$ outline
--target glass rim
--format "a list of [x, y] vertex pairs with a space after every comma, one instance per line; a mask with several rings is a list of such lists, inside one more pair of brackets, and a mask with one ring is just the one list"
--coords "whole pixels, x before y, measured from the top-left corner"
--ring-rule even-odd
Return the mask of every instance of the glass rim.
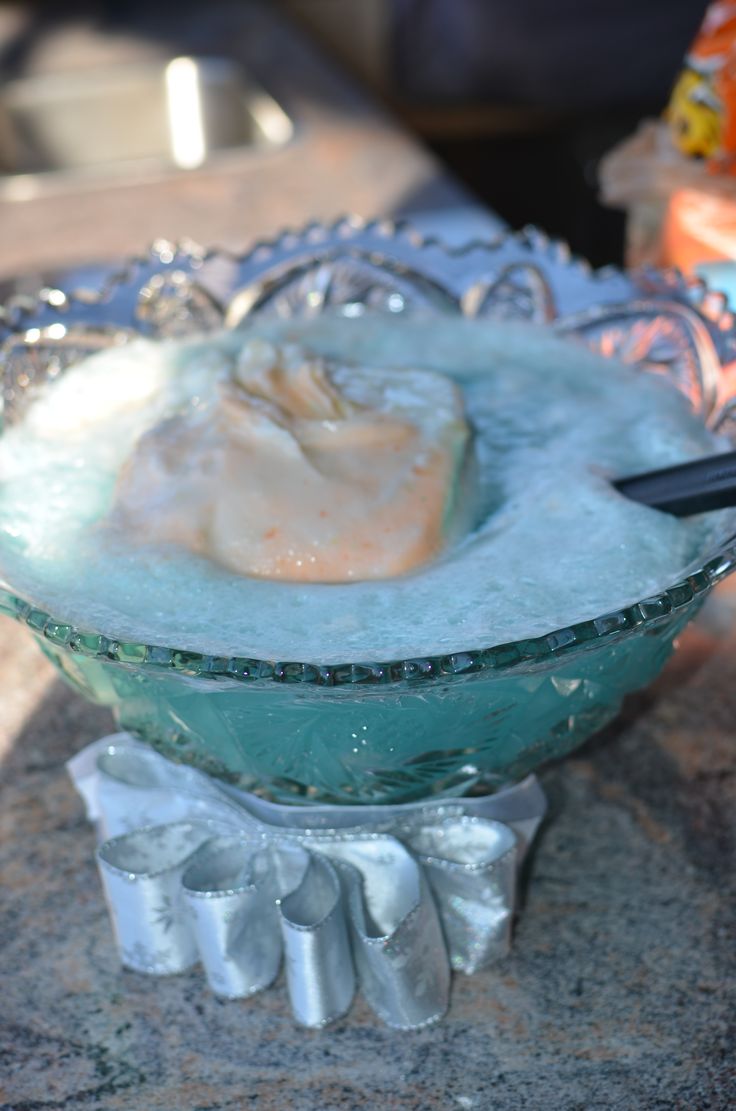
[[669, 587], [627, 606], [532, 637], [454, 652], [376, 662], [364, 660], [334, 664], [215, 655], [197, 651], [122, 639], [110, 634], [85, 629], [52, 615], [0, 584], [0, 613], [20, 621], [51, 647], [67, 651], [84, 658], [179, 674], [200, 679], [298, 683], [321, 687], [379, 685], [441, 678], [445, 680], [487, 672], [506, 671], [529, 664], [542, 664], [579, 650], [653, 628], [688, 608], [736, 569], [736, 536], [731, 537], [705, 561]]
[[[455, 267], [445, 286], [463, 314], [488, 282], [484, 276], [462, 291], [458, 288], [473, 259], [480, 274], [490, 254], [521, 260], [512, 264], [537, 267], [557, 293], [569, 282], [574, 310], [563, 319], [553, 318], [554, 326], [596, 319], [605, 305], [641, 311], [644, 295], [651, 305], [691, 310], [715, 343], [719, 363], [723, 365], [736, 347], [736, 326], [722, 295], [709, 290], [704, 281], [685, 279], [678, 271], [642, 271], [638, 279], [612, 267], [596, 272], [535, 228], [500, 236], [492, 241], [473, 240], [458, 247], [420, 236], [406, 223], [383, 220], [366, 223], [354, 217], [344, 217], [330, 225], [310, 224], [298, 232], [286, 232], [271, 241], [258, 242], [243, 255], [157, 240], [148, 255], [136, 257], [109, 271], [97, 290], [76, 292], [44, 287], [36, 297], [14, 296], [0, 310], [2, 340], [44, 330], [70, 312], [74, 326], [125, 331], [127, 322], [104, 315], [119, 291], [126, 306], [132, 289], [150, 295], [153, 281], [186, 271], [193, 281], [207, 263], [218, 262], [250, 278], [249, 290], [244, 276], [223, 308], [222, 327], [233, 327], [232, 312], [246, 302], [245, 315], [258, 308], [258, 291], [268, 288], [269, 272], [281, 275], [289, 264], [303, 267], [316, 260], [365, 257], [375, 265], [375, 251], [384, 250], [390, 258], [387, 273], [413, 278], [441, 287], [442, 266]], [[531, 637], [443, 654], [375, 662], [362, 660], [335, 664], [219, 656], [199, 651], [126, 640], [109, 633], [83, 628], [57, 617], [14, 591], [12, 585], [0, 582], [0, 612], [23, 623], [50, 648], [68, 651], [79, 657], [202, 679], [298, 683], [327, 688], [378, 685], [440, 678], [445, 680], [545, 663], [568, 654], [660, 625], [687, 609], [736, 568], [736, 536], [730, 536], [668, 587], [623, 607]], [[590, 286], [589, 305], [578, 308], [582, 286]], [[139, 327], [140, 334], [152, 334], [149, 328]]]

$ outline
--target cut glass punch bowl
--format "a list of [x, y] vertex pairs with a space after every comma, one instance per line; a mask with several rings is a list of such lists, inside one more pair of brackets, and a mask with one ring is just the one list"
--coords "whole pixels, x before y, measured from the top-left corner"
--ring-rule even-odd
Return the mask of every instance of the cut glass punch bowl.
[[[285, 802], [392, 803], [466, 791], [481, 779], [489, 783], [511, 780], [574, 748], [615, 715], [624, 694], [653, 680], [672, 650], [673, 641], [713, 586], [736, 566], [736, 544], [729, 541], [661, 593], [591, 620], [512, 643], [471, 645], [451, 656], [352, 662], [323, 667], [307, 661], [205, 656], [170, 645], [121, 642], [113, 629], [77, 628], [0, 583], [0, 610], [25, 623], [61, 673], [83, 696], [110, 707], [121, 724], [169, 757]], [[244, 256], [157, 243], [148, 256], [133, 260], [93, 290], [43, 289], [37, 298], [15, 297], [1, 312], [5, 423], [12, 423], [43, 384], [80, 358], [132, 334], [173, 337], [233, 327], [252, 314], [312, 315], [344, 305], [397, 314], [410, 310], [539, 323], [605, 354], [668, 376], [709, 427], [736, 438], [736, 329], [722, 297], [673, 273], [594, 272], [538, 233], [528, 232], [452, 250], [386, 221], [367, 225], [347, 218], [328, 228], [315, 225], [256, 246]]]

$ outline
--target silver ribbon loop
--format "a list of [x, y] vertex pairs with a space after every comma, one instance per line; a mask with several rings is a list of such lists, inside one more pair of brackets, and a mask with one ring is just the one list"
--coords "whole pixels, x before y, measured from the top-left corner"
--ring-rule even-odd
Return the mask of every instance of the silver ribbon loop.
[[382, 928], [366, 913], [367, 908], [354, 883], [351, 893], [352, 920], [356, 937], [355, 951], [362, 991], [375, 1013], [388, 1025], [401, 1029], [416, 1029], [435, 1021], [446, 1012], [449, 999], [450, 971], [438, 916], [428, 885], [421, 871], [416, 869], [416, 896], [410, 909], [389, 932], [381, 932]]
[[[282, 956], [277, 898], [278, 894], [274, 881], [273, 853], [266, 847], [259, 849], [237, 838], [217, 837], [207, 842], [190, 863], [182, 877], [183, 892], [191, 915], [194, 934], [209, 985], [214, 993], [230, 998], [246, 997], [267, 988], [277, 977]], [[301, 852], [298, 866], [304, 871], [307, 856]]]
[[307, 1026], [323, 1026], [347, 1012], [355, 991], [356, 981], [347, 924], [343, 908], [343, 892], [339, 873], [331, 861], [322, 855], [310, 854], [304, 876], [297, 889], [280, 901], [280, 906], [287, 982], [293, 1011], [297, 1021]]
[[193, 769], [171, 763], [125, 733], [93, 743], [68, 763], [70, 773], [102, 838], [97, 858], [122, 962], [137, 971], [162, 974], [183, 971], [201, 960], [212, 991], [227, 997], [247, 997], [271, 985], [284, 961], [291, 1004], [297, 1022], [319, 1028], [348, 1011], [357, 983], [376, 1014], [391, 1026], [412, 1030], [440, 1018], [448, 1003], [451, 968], [471, 973], [508, 952], [519, 864], [545, 812], [546, 801], [534, 776], [492, 795], [458, 799], [439, 799], [400, 806], [284, 806], [226, 787]]
[[511, 827], [493, 820], [464, 817], [420, 829], [410, 836], [409, 843], [426, 873], [438, 901], [452, 968], [471, 974], [489, 963], [506, 955], [509, 951], [519, 856], [519, 840]]
[[189, 822], [178, 822], [162, 826], [151, 826], [105, 841], [97, 852], [105, 894], [122, 960], [129, 967], [141, 972], [168, 974], [184, 971], [198, 961], [199, 954], [183, 898], [181, 876], [197, 849], [210, 837], [206, 825]]
[[389, 1025], [400, 1028], [417, 1028], [438, 1019], [446, 1009], [449, 997], [449, 970], [440, 921], [432, 895], [420, 868], [410, 852], [395, 837], [385, 834], [351, 838], [344, 834], [333, 841], [311, 842], [312, 847], [340, 862], [348, 893], [348, 909], [353, 938], [353, 953], [363, 994], [377, 1015]]

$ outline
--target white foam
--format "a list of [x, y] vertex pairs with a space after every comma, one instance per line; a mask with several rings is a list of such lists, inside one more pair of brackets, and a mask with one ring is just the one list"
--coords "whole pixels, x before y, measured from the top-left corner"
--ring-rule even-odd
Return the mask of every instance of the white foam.
[[[656, 468], [723, 448], [691, 412], [685, 399], [665, 381], [599, 358], [574, 342], [558, 340], [542, 329], [454, 320], [326, 319], [301, 323], [258, 323], [258, 334], [305, 343], [313, 351], [378, 366], [421, 366], [450, 373], [460, 382], [475, 429], [485, 520], [431, 565], [392, 581], [328, 585], [284, 583], [242, 578], [174, 548], [156, 549], [114, 538], [101, 526], [117, 471], [143, 429], [181, 405], [195, 404], [204, 411], [242, 336], [231, 335], [185, 343], [138, 341], [96, 356], [65, 373], [0, 441], [0, 571], [16, 590], [64, 620], [120, 638], [212, 653], [325, 662], [398, 658], [453, 652], [531, 636], [623, 606], [671, 584], [733, 525], [731, 513], [681, 521], [630, 502], [613, 491], [607, 477]], [[82, 405], [85, 420], [74, 422]]]

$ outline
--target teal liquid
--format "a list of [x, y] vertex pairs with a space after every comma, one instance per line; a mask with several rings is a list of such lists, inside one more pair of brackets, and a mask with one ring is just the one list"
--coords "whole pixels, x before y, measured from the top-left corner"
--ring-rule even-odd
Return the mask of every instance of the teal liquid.
[[550, 759], [564, 756], [614, 717], [625, 694], [651, 682], [670, 655], [675, 638], [699, 604], [698, 599], [644, 631], [572, 650], [542, 664], [522, 664], [508, 670], [364, 687], [327, 689], [262, 680], [198, 679], [151, 668], [136, 668], [82, 657], [39, 641], [69, 683], [87, 698], [111, 707], [121, 727], [137, 734], [170, 759], [185, 762], [242, 787], [285, 802], [401, 803], [435, 794], [460, 795], [483, 776], [499, 782], [517, 779]]

